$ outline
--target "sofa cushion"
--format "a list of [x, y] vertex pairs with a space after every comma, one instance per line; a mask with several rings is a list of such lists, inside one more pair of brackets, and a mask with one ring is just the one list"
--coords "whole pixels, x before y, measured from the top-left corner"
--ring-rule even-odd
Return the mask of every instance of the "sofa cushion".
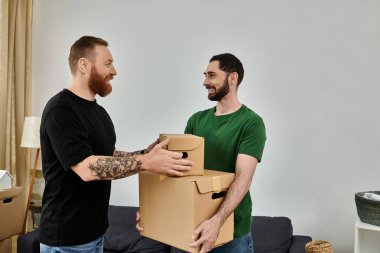
[[307, 243], [312, 241], [312, 238], [309, 236], [297, 235], [293, 235], [291, 245], [289, 249], [289, 253], [306, 253], [306, 251], [305, 247]]
[[106, 232], [104, 238], [104, 253], [108, 252], [139, 253], [161, 253], [170, 252], [170, 248], [169, 246], [148, 238], [141, 236], [135, 227], [136, 223], [135, 218], [138, 207], [114, 206], [110, 205], [108, 212], [109, 223], [109, 227]]
[[293, 229], [290, 219], [286, 217], [279, 217], [257, 216], [253, 216], [252, 230], [255, 252], [256, 253], [288, 253], [291, 242], [292, 241]]

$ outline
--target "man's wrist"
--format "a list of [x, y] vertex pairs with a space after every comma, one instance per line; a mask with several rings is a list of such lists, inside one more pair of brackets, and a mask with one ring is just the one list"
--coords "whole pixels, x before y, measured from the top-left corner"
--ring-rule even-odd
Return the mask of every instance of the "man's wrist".
[[[147, 169], [145, 168], [146, 164], [146, 157], [147, 159], [146, 155], [142, 154], [138, 154], [140, 155], [137, 155], [136, 159], [141, 163], [141, 167], [142, 171], [146, 171]], [[144, 151], [145, 150], [141, 150], [140, 153]]]
[[223, 219], [222, 215], [220, 213], [216, 213], [213, 217], [218, 224], [220, 228], [222, 225], [223, 225], [226, 219]]

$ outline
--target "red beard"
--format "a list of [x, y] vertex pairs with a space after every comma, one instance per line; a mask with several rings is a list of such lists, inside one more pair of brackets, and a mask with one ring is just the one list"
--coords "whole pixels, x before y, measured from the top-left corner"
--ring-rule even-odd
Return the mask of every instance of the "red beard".
[[99, 95], [99, 96], [104, 97], [111, 93], [112, 91], [112, 86], [106, 81], [111, 80], [113, 75], [109, 75], [105, 77], [102, 77], [98, 72], [96, 68], [94, 67], [91, 71], [91, 75], [89, 81], [89, 86], [92, 92]]

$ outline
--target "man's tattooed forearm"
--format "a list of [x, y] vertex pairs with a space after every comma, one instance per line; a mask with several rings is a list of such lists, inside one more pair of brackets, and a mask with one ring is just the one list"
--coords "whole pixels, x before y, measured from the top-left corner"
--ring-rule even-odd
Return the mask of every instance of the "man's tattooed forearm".
[[132, 152], [127, 152], [123, 151], [115, 150], [113, 154], [114, 157], [127, 157], [131, 155], [137, 155], [141, 154], [142, 151], [141, 150]]
[[89, 167], [91, 171], [92, 175], [97, 176], [101, 180], [108, 180], [122, 178], [133, 175], [143, 170], [141, 162], [136, 160], [136, 155], [129, 154], [124, 157], [109, 157], [96, 159], [98, 160], [93, 163], [90, 163]]

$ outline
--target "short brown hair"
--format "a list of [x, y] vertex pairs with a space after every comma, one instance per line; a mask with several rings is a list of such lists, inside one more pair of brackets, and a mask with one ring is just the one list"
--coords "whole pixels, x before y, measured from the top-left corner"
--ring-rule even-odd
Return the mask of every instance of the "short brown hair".
[[243, 65], [239, 59], [234, 55], [230, 53], [224, 53], [222, 54], [216, 55], [211, 58], [210, 62], [214, 61], [218, 61], [219, 63], [219, 69], [220, 69], [225, 72], [230, 73], [236, 72], [238, 75], [238, 79], [237, 86], [239, 86], [243, 79], [244, 75], [244, 70]]
[[74, 43], [71, 47], [69, 57], [68, 59], [70, 68], [72, 74], [74, 74], [77, 66], [78, 62], [79, 59], [84, 57], [87, 58], [91, 58], [93, 55], [93, 51], [96, 45], [108, 46], [108, 42], [100, 38], [95, 37], [91, 36], [83, 36]]

